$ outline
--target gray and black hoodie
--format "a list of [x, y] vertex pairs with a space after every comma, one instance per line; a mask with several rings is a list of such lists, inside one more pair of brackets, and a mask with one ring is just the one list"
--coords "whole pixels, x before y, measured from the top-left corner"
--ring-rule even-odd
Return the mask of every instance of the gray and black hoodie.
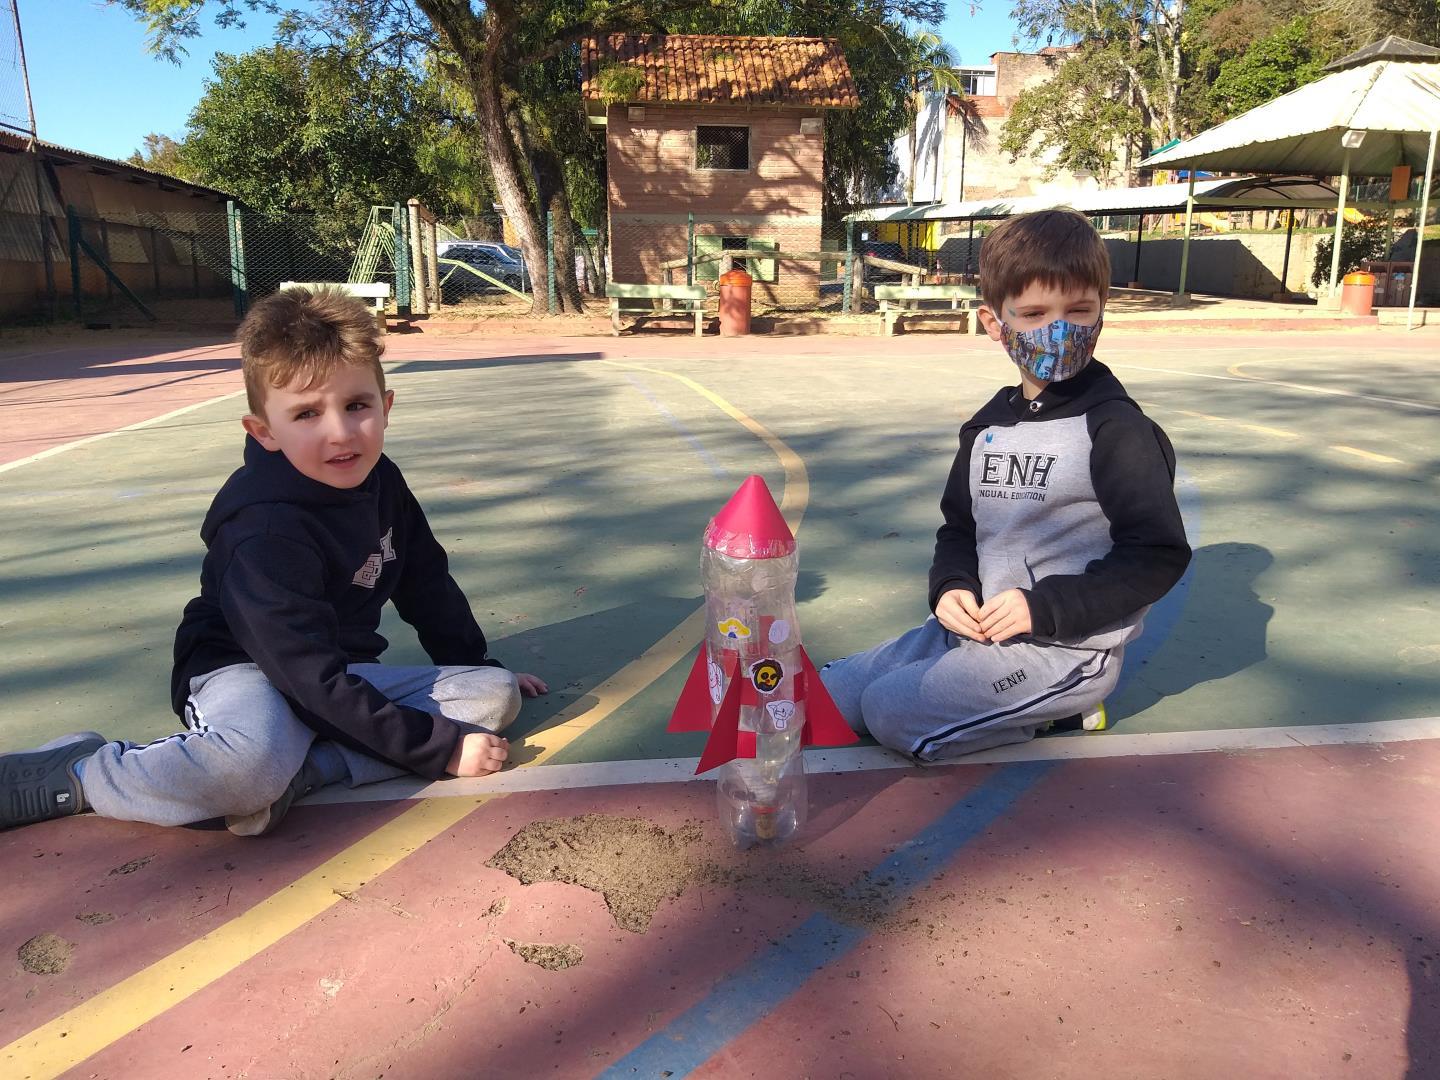
[[1082, 648], [1113, 649], [1138, 636], [1145, 611], [1181, 578], [1191, 555], [1173, 490], [1176, 458], [1167, 436], [1139, 408], [1107, 366], [1093, 359], [1075, 378], [1048, 385], [1034, 400], [1026, 401], [1019, 387], [1004, 388], [961, 427], [959, 449], [941, 503], [943, 517], [929, 579], [930, 608], [950, 589], [971, 589], [980, 601], [1014, 587], [1027, 595], [1035, 640]]

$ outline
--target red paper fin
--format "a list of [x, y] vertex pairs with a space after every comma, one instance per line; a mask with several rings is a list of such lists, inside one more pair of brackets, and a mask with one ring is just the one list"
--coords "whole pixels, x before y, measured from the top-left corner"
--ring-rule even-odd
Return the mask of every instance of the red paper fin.
[[757, 736], [755, 732], [749, 731], [738, 731], [736, 743], [736, 758], [742, 758], [755, 759], [757, 751]]
[[806, 723], [802, 736], [802, 745], [840, 746], [858, 743], [859, 738], [846, 722], [823, 684], [813, 663], [802, 648], [799, 652], [802, 668]]
[[[741, 679], [731, 678], [724, 697], [719, 707], [710, 736], [705, 746], [696, 771], [698, 775], [740, 756], [739, 746], [740, 694]], [[750, 756], [755, 755], [752, 740]]]
[[668, 722], [666, 730], [672, 733], [700, 731], [708, 731], [711, 727], [711, 700], [709, 687], [708, 648], [702, 644], [696, 659]]

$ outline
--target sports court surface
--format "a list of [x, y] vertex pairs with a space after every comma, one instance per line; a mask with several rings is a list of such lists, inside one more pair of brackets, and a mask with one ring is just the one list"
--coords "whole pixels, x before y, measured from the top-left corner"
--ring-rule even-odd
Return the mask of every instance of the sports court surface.
[[[1109, 328], [1098, 352], [1173, 439], [1194, 561], [1183, 583], [1153, 610], [1110, 705], [1112, 732], [1047, 738], [947, 767], [919, 769], [875, 747], [811, 753], [811, 821], [797, 844], [773, 853], [731, 854], [720, 836], [710, 782], [689, 780], [700, 739], [663, 732], [701, 633], [697, 543], [706, 520], [750, 472], [762, 473], [799, 530], [802, 632], [817, 662], [861, 648], [924, 617], [924, 577], [958, 423], [1014, 372], [997, 347], [962, 335], [722, 340], [651, 334], [621, 339], [392, 335], [386, 361], [396, 400], [387, 446], [422, 501], [498, 657], [552, 686], [518, 721], [517, 767], [494, 779], [321, 794], [259, 841], [207, 826], [173, 831], [80, 817], [0, 834], [0, 1077], [930, 1076], [1023, 1077], [1434, 1077], [1440, 1069], [1440, 654], [1440, 395], [1434, 387], [1437, 331], [1169, 332]], [[80, 728], [142, 741], [174, 730], [167, 700], [172, 630], [198, 582], [200, 517], [240, 454], [238, 351], [230, 342], [114, 335], [0, 348], [0, 750]], [[388, 625], [392, 663], [424, 660], [399, 620]]]

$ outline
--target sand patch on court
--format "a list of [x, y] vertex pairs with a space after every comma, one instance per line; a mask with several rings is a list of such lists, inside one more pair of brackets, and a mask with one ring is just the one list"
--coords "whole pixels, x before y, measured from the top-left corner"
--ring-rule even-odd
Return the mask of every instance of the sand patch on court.
[[33, 974], [60, 974], [67, 968], [73, 956], [75, 945], [53, 933], [45, 932], [32, 937], [19, 947], [17, 954], [23, 968]]

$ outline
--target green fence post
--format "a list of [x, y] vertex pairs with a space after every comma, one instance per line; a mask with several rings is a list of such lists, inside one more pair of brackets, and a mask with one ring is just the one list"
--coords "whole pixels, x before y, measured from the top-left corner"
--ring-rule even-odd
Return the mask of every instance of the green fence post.
[[547, 211], [546, 218], [546, 257], [548, 314], [557, 314], [556, 270], [555, 266], [554, 229], [553, 211]]
[[852, 288], [854, 253], [854, 220], [846, 220], [846, 251], [842, 291], [842, 309], [844, 313], [849, 314], [853, 313], [853, 303]]
[[393, 262], [395, 277], [395, 289], [397, 314], [408, 317], [411, 313], [411, 263], [410, 240], [408, 225], [408, 209], [404, 203], [396, 203], [392, 210], [392, 226], [394, 233], [394, 249]]
[[71, 271], [72, 297], [77, 321], [83, 321], [79, 241], [80, 222], [73, 206], [67, 204], [66, 211], [69, 254]]
[[687, 262], [686, 285], [694, 285], [695, 251], [695, 228], [693, 211], [687, 213]]
[[242, 213], [234, 201], [227, 201], [226, 207], [232, 289], [232, 299], [236, 318], [243, 318], [248, 308], [248, 277], [244, 246]]

